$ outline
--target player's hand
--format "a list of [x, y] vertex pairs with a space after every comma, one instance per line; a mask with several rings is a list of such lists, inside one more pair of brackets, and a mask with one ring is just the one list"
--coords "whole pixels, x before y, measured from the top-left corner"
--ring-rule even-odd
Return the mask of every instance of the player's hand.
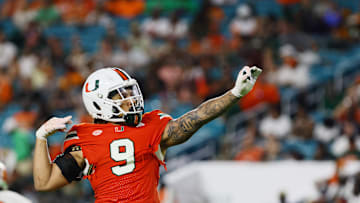
[[254, 85], [259, 75], [261, 74], [262, 70], [259, 68], [255, 66], [250, 67], [248, 66], [244, 66], [238, 74], [236, 82], [234, 88], [231, 90], [232, 94], [239, 98], [244, 96], [249, 92], [250, 92]]
[[68, 117], [60, 118], [54, 117], [45, 122], [36, 132], [36, 137], [40, 139], [46, 140], [47, 137], [53, 134], [58, 131], [60, 131], [64, 132], [66, 129], [66, 124], [71, 124], [72, 122], [71, 120], [72, 116], [66, 116]]

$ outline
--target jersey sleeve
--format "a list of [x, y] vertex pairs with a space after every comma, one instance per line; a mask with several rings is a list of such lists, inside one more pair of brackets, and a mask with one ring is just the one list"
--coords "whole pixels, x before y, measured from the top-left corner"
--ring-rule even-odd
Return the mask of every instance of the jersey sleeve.
[[153, 127], [153, 134], [151, 142], [151, 144], [154, 148], [155, 152], [156, 152], [161, 141], [161, 138], [164, 130], [169, 121], [173, 118], [169, 115], [159, 110], [155, 110], [150, 113], [151, 119], [151, 124]]
[[85, 162], [85, 166], [82, 172], [81, 176], [77, 177], [76, 179], [77, 181], [81, 179], [81, 178], [86, 179], [90, 175], [93, 170], [93, 164], [89, 164], [89, 160], [93, 161], [92, 158], [94, 158], [90, 155], [93, 155], [92, 151], [87, 146], [89, 145], [89, 141], [86, 137], [82, 136], [81, 138], [81, 131], [84, 136], [84, 130], [86, 133], [86, 129], [84, 129], [85, 124], [77, 124], [72, 127], [67, 133], [63, 144], [63, 149], [62, 149], [64, 153], [66, 152], [77, 151], [81, 150], [83, 154]]
[[80, 139], [78, 135], [78, 125], [74, 125], [67, 133], [64, 140], [63, 147], [63, 149], [64, 153], [66, 149], [71, 146], [76, 145], [80, 145]]

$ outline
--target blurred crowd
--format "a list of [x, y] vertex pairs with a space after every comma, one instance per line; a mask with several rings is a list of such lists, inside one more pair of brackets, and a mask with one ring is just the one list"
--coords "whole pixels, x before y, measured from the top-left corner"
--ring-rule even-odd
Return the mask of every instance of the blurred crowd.
[[[324, 98], [329, 104], [321, 107], [328, 112], [320, 118], [316, 117], [319, 105], [314, 106], [301, 98], [315, 87], [336, 83], [332, 78], [324, 81], [313, 75], [314, 70], [327, 72], [339, 62], [337, 55], [343, 55], [359, 47], [360, 37], [360, 2], [354, 0], [354, 7], [345, 6], [334, 0], [258, 0], [254, 1], [232, 0], [162, 0], [0, 0], [0, 105], [2, 129], [1, 133], [0, 158], [8, 168], [8, 180], [10, 188], [25, 194], [36, 202], [86, 202], [92, 199], [88, 183], [70, 185], [59, 192], [39, 194], [33, 191], [31, 154], [34, 142], [34, 132], [39, 125], [53, 115], [73, 115], [76, 122], [92, 122], [83, 107], [81, 99], [82, 83], [91, 72], [99, 68], [114, 66], [122, 68], [139, 81], [145, 100], [146, 111], [158, 108], [176, 118], [206, 100], [219, 95], [231, 88], [241, 67], [245, 65], [256, 65], [262, 68], [263, 72], [252, 92], [245, 97], [223, 117], [226, 123], [240, 112], [258, 112], [259, 106], [262, 113], [254, 113], [237, 132], [224, 132], [219, 139], [220, 146], [215, 158], [220, 159], [244, 161], [269, 161], [286, 159], [305, 160], [358, 160], [360, 156], [360, 139], [359, 135], [360, 113], [360, 74], [343, 89], [334, 93], [335, 97]], [[290, 89], [298, 94], [295, 111], [284, 111], [284, 94]], [[49, 141], [52, 158], [61, 152], [62, 136]], [[318, 202], [330, 202], [343, 193], [330, 196], [325, 196]], [[328, 183], [341, 185], [337, 179]], [[346, 202], [348, 197], [344, 196], [338, 202]], [[329, 51], [336, 55], [329, 57]]]

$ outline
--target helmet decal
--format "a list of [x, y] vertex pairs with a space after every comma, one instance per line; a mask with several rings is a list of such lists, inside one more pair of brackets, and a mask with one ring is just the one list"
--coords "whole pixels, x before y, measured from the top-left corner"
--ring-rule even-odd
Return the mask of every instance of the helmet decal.
[[85, 86], [85, 92], [89, 93], [90, 92], [94, 91], [99, 88], [99, 80], [97, 80], [95, 81], [95, 85], [94, 89], [90, 90], [88, 88], [89, 83], [87, 82]]
[[117, 68], [113, 68], [114, 71], [118, 73], [120, 77], [124, 80], [128, 80], [129, 79], [127, 75], [123, 72]]

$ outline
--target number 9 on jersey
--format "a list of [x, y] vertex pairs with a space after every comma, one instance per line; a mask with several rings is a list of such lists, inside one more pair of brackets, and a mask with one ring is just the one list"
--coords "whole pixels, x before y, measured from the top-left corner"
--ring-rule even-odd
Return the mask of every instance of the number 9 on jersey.
[[[110, 155], [113, 160], [117, 162], [124, 161], [126, 161], [126, 164], [122, 165], [115, 166], [111, 168], [113, 174], [117, 175], [118, 176], [124, 175], [132, 172], [135, 168], [134, 148], [134, 144], [130, 139], [124, 138], [126, 139], [120, 139], [112, 141], [110, 145]], [[122, 152], [120, 152], [120, 147], [124, 147], [125, 150]]]

